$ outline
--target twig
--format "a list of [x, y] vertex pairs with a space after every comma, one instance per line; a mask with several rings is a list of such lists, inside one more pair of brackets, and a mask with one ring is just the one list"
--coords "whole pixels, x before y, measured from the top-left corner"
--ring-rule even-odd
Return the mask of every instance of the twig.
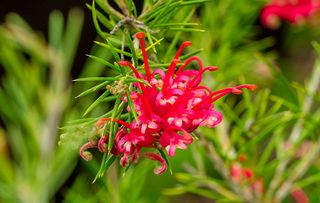
[[293, 183], [302, 176], [303, 176], [309, 167], [317, 157], [320, 151], [320, 137], [318, 141], [315, 145], [312, 150], [311, 149], [300, 163], [295, 169], [292, 176], [286, 181], [285, 181], [277, 191], [277, 192], [275, 195], [275, 201], [277, 202], [281, 202], [286, 195], [290, 192], [293, 187]]
[[[270, 184], [269, 189], [266, 195], [267, 200], [271, 200], [272, 195], [279, 186], [283, 178], [283, 176], [282, 175], [291, 159], [290, 160], [290, 155], [292, 156], [292, 149], [294, 149], [295, 145], [299, 140], [301, 133], [303, 130], [304, 119], [299, 119], [293, 129], [291, 133], [289, 138], [290, 148], [288, 151], [291, 152], [291, 153], [285, 155], [277, 168], [275, 172], [274, 178], [272, 180]], [[305, 97], [301, 111], [305, 114], [309, 113], [311, 109], [313, 102], [313, 97], [317, 90], [320, 84], [320, 61], [316, 61], [315, 67], [311, 75], [311, 79], [309, 83], [308, 82], [307, 90], [310, 95], [309, 95]]]
[[158, 31], [152, 30], [141, 21], [138, 21], [136, 18], [132, 17], [124, 17], [118, 22], [110, 32], [110, 34], [115, 34], [122, 26], [126, 25], [130, 25], [134, 27], [135, 28], [142, 29], [150, 33], [155, 33]]
[[[218, 154], [212, 145], [204, 136], [200, 135], [203, 143], [206, 149], [209, 153], [208, 154], [209, 157], [212, 161], [213, 165], [215, 168], [223, 177], [227, 182], [232, 189], [237, 194], [246, 202], [256, 202], [252, 193], [250, 189], [250, 188], [242, 186], [241, 187], [233, 181], [229, 172], [229, 168], [225, 165], [224, 161], [220, 158]], [[196, 131], [196, 134], [202, 134], [198, 131]]]

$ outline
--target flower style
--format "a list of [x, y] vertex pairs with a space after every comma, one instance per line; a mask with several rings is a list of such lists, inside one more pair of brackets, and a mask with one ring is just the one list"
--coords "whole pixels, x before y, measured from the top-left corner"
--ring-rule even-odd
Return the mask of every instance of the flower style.
[[319, 12], [320, 8], [320, 0], [273, 0], [262, 9], [260, 17], [263, 24], [267, 27], [271, 28], [275, 28], [279, 26], [279, 19], [281, 19], [295, 25], [307, 20], [311, 18], [315, 13]]
[[[203, 67], [202, 62], [198, 57], [193, 56], [181, 63], [179, 56], [184, 48], [191, 45], [190, 41], [183, 42], [165, 73], [162, 69], [156, 69], [151, 72], [145, 47], [144, 40], [144, 33], [140, 32], [135, 35], [140, 43], [144, 64], [145, 74], [139, 73], [135, 67], [129, 61], [119, 61], [118, 64], [123, 67], [129, 67], [137, 78], [146, 82], [134, 83], [134, 89], [130, 94], [129, 98], [124, 95], [122, 99], [125, 103], [130, 99], [133, 102], [134, 110], [137, 114], [138, 119], [128, 123], [119, 119], [103, 118], [96, 123], [97, 128], [101, 129], [106, 123], [111, 121], [119, 123], [121, 126], [116, 134], [111, 154], [121, 157], [120, 162], [121, 166], [127, 166], [129, 162], [136, 163], [141, 155], [149, 159], [157, 161], [162, 165], [153, 172], [160, 174], [166, 170], [167, 166], [165, 159], [159, 154], [151, 152], [140, 153], [141, 149], [153, 148], [160, 150], [165, 149], [169, 156], [174, 156], [177, 149], [186, 149], [188, 145], [193, 142], [193, 137], [191, 133], [200, 126], [216, 127], [222, 120], [222, 114], [218, 111], [214, 109], [214, 102], [223, 96], [230, 93], [237, 94], [243, 93], [241, 89], [255, 90], [256, 86], [251, 84], [246, 84], [238, 86], [225, 88], [217, 91], [212, 91], [206, 86], [200, 85], [202, 78], [202, 74], [207, 71], [214, 71], [218, 68], [213, 66]], [[80, 153], [82, 156], [87, 148], [96, 147], [102, 152], [106, 152], [106, 146], [109, 141], [109, 135], [101, 135], [100, 140], [96, 143], [84, 145]], [[185, 68], [192, 62], [197, 62], [200, 70], [190, 70]], [[128, 107], [130, 113], [133, 110]]]

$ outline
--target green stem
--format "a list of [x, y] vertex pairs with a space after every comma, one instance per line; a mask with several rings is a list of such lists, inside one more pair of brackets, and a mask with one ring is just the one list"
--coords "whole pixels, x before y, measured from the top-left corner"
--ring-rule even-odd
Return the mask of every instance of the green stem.
[[[303, 114], [309, 114], [313, 103], [313, 98], [320, 84], [320, 60], [317, 60], [313, 71], [311, 75], [311, 79], [308, 84], [307, 87], [307, 91], [309, 95], [305, 97], [302, 108], [301, 110]], [[272, 196], [281, 183], [283, 179], [283, 174], [288, 164], [291, 160], [290, 155], [293, 155], [288, 153], [282, 157], [282, 160], [277, 168], [275, 172], [274, 178], [272, 180], [270, 184], [269, 189], [266, 195], [267, 200], [271, 200]], [[293, 146], [288, 151], [292, 151], [291, 149], [295, 146], [300, 139], [302, 132], [304, 128], [304, 124], [305, 120], [302, 118], [298, 120], [296, 124], [293, 128], [291, 133], [289, 139], [290, 146]], [[281, 201], [281, 199], [286, 195], [282, 194], [281, 194], [279, 198], [278, 196], [276, 201], [282, 202]], [[288, 188], [286, 191], [289, 192]]]

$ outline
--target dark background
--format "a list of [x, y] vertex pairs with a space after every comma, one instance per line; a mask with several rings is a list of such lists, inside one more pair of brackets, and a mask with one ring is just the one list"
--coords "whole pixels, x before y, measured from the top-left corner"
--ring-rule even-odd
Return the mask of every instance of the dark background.
[[86, 59], [85, 54], [89, 54], [92, 44], [92, 43], [96, 36], [96, 33], [91, 21], [91, 15], [90, 11], [86, 8], [85, 4], [91, 1], [77, 0], [13, 0], [0, 0], [0, 24], [4, 23], [5, 17], [9, 12], [13, 12], [17, 13], [27, 21], [32, 28], [41, 32], [47, 37], [49, 15], [51, 11], [56, 10], [62, 11], [66, 20], [68, 13], [71, 8], [76, 7], [80, 8], [84, 13], [85, 18], [79, 46], [77, 51], [76, 56], [73, 67], [73, 76], [78, 74]]

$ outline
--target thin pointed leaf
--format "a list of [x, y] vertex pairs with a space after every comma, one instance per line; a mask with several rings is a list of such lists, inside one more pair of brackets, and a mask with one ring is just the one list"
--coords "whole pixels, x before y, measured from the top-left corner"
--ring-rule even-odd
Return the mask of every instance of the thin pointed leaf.
[[87, 109], [83, 115], [84, 116], [86, 115], [99, 104], [102, 102], [103, 102], [103, 101], [110, 93], [109, 91], [105, 91], [102, 95], [98, 97], [99, 98], [95, 100]]
[[49, 35], [48, 33], [49, 43], [50, 45], [56, 48], [58, 48], [62, 45], [61, 44], [63, 33], [63, 29], [64, 23], [63, 14], [59, 11], [54, 11], [50, 13], [49, 20]]
[[[111, 51], [113, 55], [117, 62], [120, 61], [121, 61], [121, 59], [119, 55], [116, 50], [117, 49], [113, 46], [112, 42], [107, 39], [108, 44]], [[123, 68], [121, 68], [116, 62], [116, 65], [120, 71], [120, 73], [124, 76], [125, 74], [123, 70]]]
[[99, 170], [97, 174], [92, 182], [93, 183], [99, 178], [101, 178], [105, 172], [106, 171], [107, 171], [112, 164], [116, 159], [116, 157], [112, 155], [107, 159], [106, 160], [107, 155], [106, 152], [103, 156], [103, 159]]
[[119, 67], [118, 67], [103, 59], [95, 56], [89, 55], [87, 55], [88, 57], [100, 63], [101, 63], [106, 66], [119, 73], [120, 73]]
[[66, 26], [66, 28], [62, 43], [63, 52], [64, 56], [64, 60], [65, 70], [69, 70], [72, 68], [72, 64], [76, 53], [79, 42], [82, 29], [84, 18], [83, 12], [79, 9], [75, 8], [69, 12], [67, 21]]
[[126, 95], [130, 109], [130, 112], [133, 116], [136, 122], [138, 122], [138, 120], [137, 113], [135, 109], [132, 101], [130, 97], [130, 93], [128, 88], [126, 91]]
[[[111, 23], [112, 22], [108, 20], [100, 11], [96, 10], [97, 19], [104, 25], [107, 29], [112, 30], [115, 25]], [[92, 12], [92, 6], [88, 4], [86, 4], [87, 8]]]
[[147, 47], [146, 50], [147, 51], [150, 49], [155, 47], [156, 45], [161, 43], [161, 41], [165, 38], [162, 38], [158, 40]]
[[201, 24], [195, 23], [182, 22], [180, 23], [176, 22], [174, 23], [164, 23], [155, 25], [152, 27], [162, 27], [177, 26], [198, 26]]
[[134, 64], [133, 64], [135, 67], [138, 66], [138, 59], [136, 51], [134, 48], [134, 46], [129, 32], [126, 30], [125, 32], [126, 36], [126, 40], [128, 44], [130, 51], [131, 51]]
[[89, 77], [85, 78], [78, 78], [72, 81], [78, 82], [82, 82], [93, 81], [115, 81], [119, 79], [121, 77]]
[[[114, 130], [114, 122], [111, 122], [110, 124], [109, 137], [108, 148], [108, 152], [111, 151], [111, 150], [113, 146], [116, 132]], [[118, 112], [116, 111], [118, 111], [121, 100], [122, 95], [118, 95], [116, 101], [114, 105], [113, 111], [111, 117], [111, 119], [115, 119]]]
[[97, 91], [98, 90], [106, 86], [107, 83], [108, 85], [109, 81], [105, 81], [105, 82], [99, 84], [81, 93], [77, 96], [75, 97], [78, 98], [84, 96]]
[[[119, 49], [114, 47], [114, 50], [120, 54], [122, 54], [129, 57], [132, 57], [132, 54], [123, 50]], [[94, 43], [99, 45], [108, 49], [111, 49], [110, 45], [100, 42], [96, 41], [94, 41]]]
[[168, 30], [172, 31], [176, 31], [191, 32], [204, 32], [206, 31], [202, 29], [190, 28], [179, 28], [169, 27]]
[[95, 5], [95, 0], [93, 0], [92, 3], [91, 8], [92, 8], [91, 10], [92, 14], [92, 18], [94, 26], [98, 34], [104, 39], [105, 39], [106, 35], [106, 33], [101, 30], [97, 17], [97, 15]]

